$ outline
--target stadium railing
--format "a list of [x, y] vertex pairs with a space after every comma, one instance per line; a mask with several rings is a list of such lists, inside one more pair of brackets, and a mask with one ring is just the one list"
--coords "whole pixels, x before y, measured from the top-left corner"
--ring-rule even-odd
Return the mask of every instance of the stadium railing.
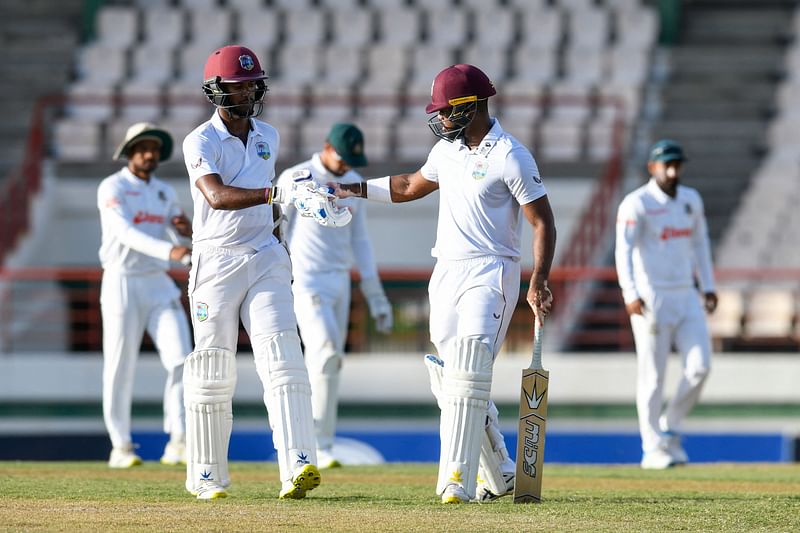
[[[102, 270], [94, 268], [36, 268], [0, 270], [0, 353], [45, 352], [59, 351], [75, 353], [98, 352], [102, 350], [102, 328], [99, 300]], [[427, 287], [430, 271], [383, 270], [381, 274], [389, 298], [394, 305], [395, 329], [391, 335], [385, 336], [376, 333], [354, 275], [347, 348], [351, 352], [405, 352], [417, 354], [433, 349], [429, 341]], [[731, 269], [716, 272], [721, 287], [749, 287], [740, 289], [744, 302], [739, 311], [739, 328], [711, 331], [718, 349], [731, 350], [796, 351], [798, 347], [797, 310], [793, 309], [783, 318], [791, 326], [778, 335], [754, 337], [747, 334], [748, 306], [758, 287], [782, 282], [783, 289], [796, 303], [800, 284], [800, 269], [755, 270]], [[602, 351], [630, 351], [630, 328], [618, 288], [607, 290], [609, 305], [590, 320], [578, 321], [568, 333], [572, 351], [591, 350], [591, 346], [603, 346]], [[582, 287], [617, 282], [614, 268], [561, 267], [552, 270], [551, 277], [556, 313], [565, 301], [565, 295]], [[529, 273], [523, 273], [523, 281], [504, 349], [510, 352], [525, 352], [531, 348], [532, 314], [525, 300]], [[186, 295], [187, 271], [175, 270], [170, 273], [182, 290], [184, 307], [190, 312]], [[240, 348], [249, 351], [246, 333], [240, 328]], [[154, 351], [152, 342], [145, 337], [143, 350]]]

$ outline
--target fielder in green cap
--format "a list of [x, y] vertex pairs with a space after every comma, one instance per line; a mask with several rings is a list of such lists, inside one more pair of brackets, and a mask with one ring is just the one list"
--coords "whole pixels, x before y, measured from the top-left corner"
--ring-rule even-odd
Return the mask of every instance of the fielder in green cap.
[[[344, 449], [344, 444], [335, 440], [340, 378], [348, 323], [351, 293], [350, 270], [355, 265], [361, 277], [360, 288], [366, 300], [377, 331], [386, 334], [391, 333], [393, 322], [392, 308], [382, 286], [367, 229], [366, 207], [356, 199], [337, 200], [339, 207], [346, 208], [353, 214], [351, 223], [342, 227], [322, 227], [309, 217], [299, 216], [297, 210], [290, 207], [286, 215], [286, 237], [292, 260], [294, 281], [293, 286], [295, 312], [305, 350], [304, 354], [311, 385], [312, 408], [317, 444], [317, 467], [322, 468], [340, 467], [343, 457], [358, 463], [358, 448]], [[299, 171], [310, 171], [313, 179], [319, 184], [338, 183], [364, 183], [364, 178], [353, 168], [367, 166], [363, 132], [353, 124], [338, 123], [333, 125], [321, 150], [310, 159], [284, 171], [278, 179], [277, 187], [290, 187], [294, 176]]]

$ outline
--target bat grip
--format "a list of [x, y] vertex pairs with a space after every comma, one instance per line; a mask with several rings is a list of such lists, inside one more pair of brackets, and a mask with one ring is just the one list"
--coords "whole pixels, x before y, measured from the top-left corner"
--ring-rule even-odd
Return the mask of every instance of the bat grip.
[[534, 319], [534, 335], [532, 359], [530, 369], [543, 369], [542, 360], [542, 350], [543, 332], [544, 326], [540, 325], [538, 320]]

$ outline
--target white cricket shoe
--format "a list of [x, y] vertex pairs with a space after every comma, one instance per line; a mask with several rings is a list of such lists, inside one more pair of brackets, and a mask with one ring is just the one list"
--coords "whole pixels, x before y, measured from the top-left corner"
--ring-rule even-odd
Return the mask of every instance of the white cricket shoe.
[[175, 466], [180, 464], [185, 465], [187, 461], [186, 458], [186, 452], [185, 441], [182, 439], [175, 439], [169, 441], [166, 445], [159, 463], [166, 465]]
[[682, 445], [682, 439], [679, 434], [672, 432], [665, 432], [664, 435], [667, 443], [666, 452], [671, 455], [675, 464], [685, 464], [689, 462], [688, 455]]
[[301, 467], [296, 468], [291, 481], [284, 481], [279, 495], [279, 499], [300, 499], [305, 498], [307, 492], [319, 486], [321, 482], [321, 476], [319, 470], [315, 465], [308, 464]]
[[227, 497], [227, 493], [225, 489], [215, 481], [202, 481], [199, 485], [195, 493], [194, 493], [199, 500], [208, 500], [225, 498]]
[[333, 456], [330, 449], [317, 449], [317, 465], [320, 470], [324, 469], [337, 468], [342, 466], [341, 462]]
[[498, 499], [502, 497], [513, 493], [514, 488], [515, 472], [505, 473], [504, 472], [503, 477], [506, 484], [505, 491], [500, 494], [495, 494], [483, 480], [479, 480], [476, 491], [476, 496], [475, 500], [482, 503], [490, 502]]
[[134, 448], [132, 444], [128, 444], [127, 446], [113, 448], [107, 465], [111, 468], [116, 468], [121, 469], [130, 468], [138, 465], [142, 465], [142, 459], [134, 452]]
[[676, 464], [674, 458], [665, 450], [660, 448], [649, 452], [645, 452], [641, 461], [640, 465], [642, 469], [663, 470], [671, 467]]
[[468, 503], [470, 499], [463, 487], [456, 483], [449, 483], [446, 487], [441, 497], [442, 504], [455, 504]]

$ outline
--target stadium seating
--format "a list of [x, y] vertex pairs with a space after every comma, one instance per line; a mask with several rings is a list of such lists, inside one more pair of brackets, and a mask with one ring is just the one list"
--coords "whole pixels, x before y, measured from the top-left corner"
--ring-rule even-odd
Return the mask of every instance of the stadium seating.
[[[210, 50], [230, 42], [239, 42], [256, 50], [270, 76], [269, 118], [298, 129], [299, 139], [305, 139], [303, 118], [313, 116], [322, 120], [365, 120], [398, 116], [425, 120], [419, 109], [436, 73], [447, 64], [467, 61], [485, 68], [501, 92], [492, 110], [529, 143], [541, 142], [544, 150], [536, 156], [561, 160], [601, 161], [610, 155], [614, 116], [618, 112], [630, 132], [638, 115], [642, 87], [647, 81], [649, 60], [659, 28], [655, 10], [638, 0], [413, 0], [137, 0], [127, 5], [104, 5], [97, 11], [97, 38], [83, 47], [76, 64], [77, 79], [66, 91], [70, 98], [63, 127], [68, 130], [77, 118], [91, 122], [101, 138], [114, 122], [144, 118], [183, 124], [208, 114], [199, 92], [200, 70]], [[390, 135], [381, 135], [372, 147], [388, 157], [418, 153], [412, 146], [397, 149], [376, 144], [390, 141]], [[100, 138], [100, 149], [65, 150], [77, 158], [79, 153], [106, 155], [102, 150], [110, 143]], [[342, 95], [353, 95], [353, 105], [341, 106]], [[601, 111], [607, 98], [621, 103]], [[425, 126], [417, 122], [417, 135]], [[414, 127], [408, 120], [402, 129]]]

